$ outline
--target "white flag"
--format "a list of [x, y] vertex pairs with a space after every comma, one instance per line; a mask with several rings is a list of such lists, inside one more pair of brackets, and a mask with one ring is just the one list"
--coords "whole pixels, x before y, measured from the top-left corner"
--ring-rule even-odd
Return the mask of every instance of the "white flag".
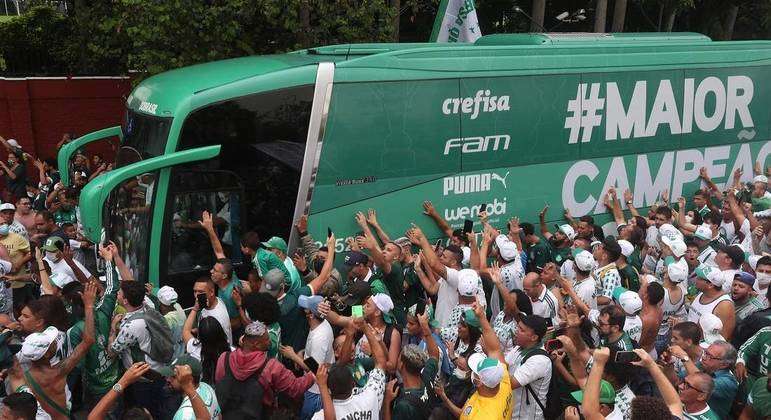
[[430, 42], [475, 42], [478, 38], [482, 36], [478, 21], [474, 0], [441, 0], [431, 36]]

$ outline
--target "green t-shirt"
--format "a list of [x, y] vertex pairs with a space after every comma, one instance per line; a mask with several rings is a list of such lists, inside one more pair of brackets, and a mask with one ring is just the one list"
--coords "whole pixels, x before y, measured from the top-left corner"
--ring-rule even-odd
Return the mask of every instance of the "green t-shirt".
[[[110, 358], [107, 351], [112, 316], [116, 305], [119, 284], [117, 272], [113, 269], [113, 274], [107, 276], [107, 283], [102, 300], [97, 302], [94, 312], [95, 324], [95, 337], [96, 343], [90, 347], [84, 359], [84, 365], [85, 385], [88, 392], [94, 395], [100, 395], [106, 393], [117, 381], [121, 376], [120, 363], [120, 358]], [[78, 320], [67, 332], [68, 340], [72, 349], [82, 341], [84, 329], [84, 320]]]
[[291, 276], [283, 262], [273, 253], [263, 248], [259, 248], [256, 253], [252, 261], [253, 266], [258, 270], [260, 276], [263, 276], [272, 269], [278, 269], [283, 272], [287, 283], [286, 290], [289, 290], [291, 278]]
[[642, 261], [640, 255], [640, 251], [639, 247], [635, 246], [634, 249], [633, 253], [627, 258], [627, 263], [632, 266], [639, 271], [642, 270]]
[[405, 305], [404, 282], [404, 275], [402, 267], [398, 261], [391, 264], [391, 271], [387, 274], [381, 271], [378, 272], [377, 277], [380, 277], [388, 291], [394, 305], [393, 314], [396, 318], [398, 323], [403, 326], [406, 324]]
[[748, 405], [752, 406], [755, 419], [763, 419], [771, 415], [771, 393], [768, 389], [768, 381], [761, 378], [762, 379], [756, 380], [750, 391], [747, 402]]
[[621, 336], [618, 340], [611, 342], [607, 341], [605, 338], [601, 338], [600, 342], [603, 347], [608, 347], [612, 350], [621, 351], [633, 351], [636, 347], [633, 342], [629, 335], [624, 331]]
[[552, 260], [551, 253], [549, 246], [544, 243], [544, 239], [537, 243], [527, 247], [528, 265], [528, 272], [532, 272], [537, 271], [538, 268], [543, 269], [547, 263]]
[[235, 303], [232, 298], [232, 292], [235, 288], [242, 289], [240, 282], [237, 278], [233, 277], [229, 283], [224, 287], [218, 289], [217, 296], [224, 302], [227, 309], [228, 315], [231, 319], [239, 317], [239, 312], [237, 307]]
[[636, 292], [639, 290], [640, 286], [639, 278], [639, 274], [631, 264], [627, 263], [627, 265], [623, 268], [618, 268], [619, 273], [621, 278], [621, 285], [629, 290]]
[[268, 357], [273, 358], [278, 355], [281, 341], [281, 328], [280, 323], [276, 322], [268, 326], [268, 330], [270, 342], [270, 346], [268, 350]]
[[571, 246], [563, 247], [557, 247], [549, 240], [542, 240], [541, 243], [544, 243], [548, 248], [550, 252], [552, 260], [558, 265], [562, 265], [566, 260], [570, 259], [571, 253]]
[[279, 300], [279, 304], [281, 312], [281, 317], [279, 321], [282, 331], [281, 344], [288, 345], [296, 349], [300, 349], [304, 347], [307, 337], [309, 327], [303, 309], [298, 306], [298, 299], [300, 295], [312, 296], [313, 292], [310, 287], [306, 285], [287, 293]]
[[382, 293], [390, 295], [390, 294], [385, 284], [381, 279], [377, 278], [371, 278], [369, 282], [370, 283], [370, 287], [372, 294], [375, 294]]
[[[399, 396], [394, 402], [392, 413], [392, 420], [414, 420], [424, 418], [424, 411], [430, 412], [430, 404], [437, 400], [433, 390], [433, 383], [436, 378], [438, 371], [438, 360], [430, 357], [426, 362], [421, 374], [423, 385], [419, 388], [406, 388], [402, 390]], [[426, 410], [420, 410], [415, 403], [426, 405]]]
[[290, 257], [285, 257], [284, 264], [289, 274], [289, 285], [286, 291], [292, 291], [302, 286], [303, 284], [300, 273], [294, 265]]
[[403, 269], [404, 277], [404, 281], [407, 285], [407, 289], [405, 291], [405, 308], [407, 309], [416, 304], [425, 295], [425, 291], [414, 269], [414, 265], [410, 264]]

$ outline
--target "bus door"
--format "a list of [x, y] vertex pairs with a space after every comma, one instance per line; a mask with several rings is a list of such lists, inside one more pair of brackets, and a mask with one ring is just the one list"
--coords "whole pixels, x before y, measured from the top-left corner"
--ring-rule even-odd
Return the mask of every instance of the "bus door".
[[244, 231], [242, 227], [245, 188], [243, 180], [235, 172], [224, 170], [199, 170], [180, 167], [172, 170], [163, 227], [160, 262], [161, 283], [171, 285], [178, 291], [181, 301], [192, 303], [192, 284], [198, 277], [208, 277], [216, 259], [210, 239], [200, 223], [204, 212], [211, 214], [216, 234], [225, 254], [241, 274], [240, 278], [247, 279], [239, 268], [244, 264], [240, 247], [240, 236]]

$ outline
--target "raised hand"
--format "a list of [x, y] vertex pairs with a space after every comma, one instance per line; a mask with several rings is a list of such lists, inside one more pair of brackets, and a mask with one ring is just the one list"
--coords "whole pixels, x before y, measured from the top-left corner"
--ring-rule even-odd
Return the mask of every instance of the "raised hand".
[[397, 384], [397, 379], [395, 378], [387, 383], [384, 396], [385, 404], [389, 404], [397, 397], [399, 392], [399, 388]]
[[202, 220], [199, 222], [204, 229], [208, 231], [212, 231], [214, 229], [213, 224], [213, 219], [212, 214], [207, 211], [203, 211], [202, 216]]
[[627, 202], [633, 201], [633, 194], [631, 190], [626, 188], [623, 194], [624, 201]]
[[127, 369], [119, 381], [125, 382], [122, 384], [124, 387], [134, 383], [139, 380], [142, 376], [150, 370], [150, 365], [145, 362], [137, 362]]
[[362, 229], [366, 229], [367, 227], [367, 219], [363, 212], [360, 211], [355, 214], [355, 219], [357, 223]]
[[430, 216], [438, 214], [437, 213], [437, 212], [433, 205], [431, 201], [424, 201], [423, 204], [423, 210], [424, 208], [423, 214]]
[[550, 206], [549, 204], [546, 204], [538, 214], [539, 218], [544, 218]]
[[305, 259], [301, 254], [300, 252], [295, 252], [292, 256], [291, 258], [294, 265], [297, 270], [302, 273], [303, 272], [307, 269], [307, 263]]
[[296, 230], [300, 233], [306, 233], [308, 228], [308, 219], [307, 215], [303, 215], [295, 222], [294, 226]]
[[372, 209], [369, 209], [367, 215], [366, 219], [369, 224], [374, 226], [378, 225], [376, 210]]

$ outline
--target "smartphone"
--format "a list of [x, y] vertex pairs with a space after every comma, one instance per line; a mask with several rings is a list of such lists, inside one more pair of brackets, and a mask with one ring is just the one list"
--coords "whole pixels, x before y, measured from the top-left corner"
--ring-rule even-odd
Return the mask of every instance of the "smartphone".
[[426, 305], [426, 301], [422, 299], [420, 299], [417, 301], [416, 308], [416, 314], [423, 314], [425, 311]]
[[203, 309], [206, 308], [207, 308], [207, 299], [205, 294], [197, 294], [196, 297], [199, 308]]
[[326, 237], [330, 238], [332, 235], [332, 231], [330, 227], [329, 226], [327, 230], [328, 236]]
[[616, 363], [627, 363], [636, 362], [641, 360], [639, 356], [633, 351], [620, 351], [615, 353], [615, 357], [614, 359]]
[[363, 306], [361, 305], [355, 305], [351, 307], [351, 316], [354, 317], [363, 317]]
[[303, 360], [304, 364], [310, 369], [311, 373], [312, 371], [315, 375], [319, 366], [317, 361], [312, 357], [309, 357]]
[[545, 350], [548, 352], [563, 348], [563, 344], [560, 340], [556, 339], [552, 339], [545, 342]]
[[472, 231], [473, 227], [473, 221], [469, 219], [466, 219], [464, 222], [463, 233], [466, 234], [470, 233]]
[[479, 208], [479, 213], [484, 212], [486, 212], [487, 207], [487, 203], [485, 202], [484, 202], [479, 205], [480, 209]]

